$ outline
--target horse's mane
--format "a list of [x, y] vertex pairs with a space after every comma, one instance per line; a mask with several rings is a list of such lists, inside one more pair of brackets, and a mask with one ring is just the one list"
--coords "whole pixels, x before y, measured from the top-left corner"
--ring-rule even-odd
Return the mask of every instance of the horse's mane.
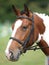
[[49, 16], [44, 13], [41, 13], [33, 12], [44, 20], [42, 21], [47, 21], [48, 23], [49, 19]]
[[39, 13], [34, 13], [37, 15], [42, 18], [45, 26], [46, 27], [45, 32], [43, 35], [44, 40], [46, 41], [49, 46], [49, 16], [45, 14]]
[[43, 19], [43, 21], [47, 28], [49, 28], [49, 16], [44, 13], [39, 13], [35, 12], [35, 14], [39, 16], [39, 17]]

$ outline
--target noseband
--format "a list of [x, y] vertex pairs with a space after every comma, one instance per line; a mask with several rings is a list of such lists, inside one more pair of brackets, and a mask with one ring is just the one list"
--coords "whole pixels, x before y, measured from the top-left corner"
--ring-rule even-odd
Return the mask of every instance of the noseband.
[[16, 41], [23, 46], [23, 49], [25, 49], [26, 45], [30, 40], [31, 34], [33, 33], [34, 29], [34, 17], [32, 15], [32, 18], [31, 18], [24, 16], [18, 16], [17, 19], [27, 19], [31, 21], [32, 23], [31, 31], [30, 32], [28, 36], [24, 42], [21, 42], [20, 40], [13, 37], [10, 37], [10, 39], [12, 39]]

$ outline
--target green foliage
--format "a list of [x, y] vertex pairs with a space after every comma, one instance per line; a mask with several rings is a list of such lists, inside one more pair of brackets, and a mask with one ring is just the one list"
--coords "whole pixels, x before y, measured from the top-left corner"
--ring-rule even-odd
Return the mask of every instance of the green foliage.
[[[12, 4], [13, 4], [18, 8], [22, 9], [23, 6], [22, 5], [27, 1], [23, 0], [25, 1], [21, 0], [0, 0], [0, 20], [4, 21], [4, 20], [8, 19], [12, 21], [13, 18], [14, 20], [15, 16], [12, 10]], [[11, 18], [12, 18], [12, 19], [11, 20]]]
[[11, 22], [15, 21], [16, 17], [16, 16], [12, 10], [12, 4], [13, 4], [18, 8], [21, 10], [23, 10], [23, 6], [25, 2], [31, 10], [34, 11], [41, 12], [45, 13], [49, 15], [49, 0], [0, 0], [0, 18], [1, 22], [5, 22], [5, 20], [10, 20]]

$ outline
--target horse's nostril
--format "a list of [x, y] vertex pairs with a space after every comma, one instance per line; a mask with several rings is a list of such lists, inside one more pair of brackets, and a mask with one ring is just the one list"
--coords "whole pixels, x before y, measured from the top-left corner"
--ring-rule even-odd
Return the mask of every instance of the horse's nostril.
[[14, 59], [14, 56], [12, 51], [10, 51], [10, 59]]
[[10, 51], [11, 55], [13, 55], [13, 53], [14, 52]]

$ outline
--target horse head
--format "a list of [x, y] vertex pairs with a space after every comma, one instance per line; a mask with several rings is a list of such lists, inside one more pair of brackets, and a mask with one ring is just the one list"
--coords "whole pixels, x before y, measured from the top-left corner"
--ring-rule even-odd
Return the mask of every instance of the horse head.
[[[21, 54], [25, 52], [26, 51], [28, 51], [25, 49], [32, 45], [38, 40], [39, 35], [40, 34], [38, 33], [43, 34], [45, 30], [45, 25], [44, 27], [43, 21], [40, 17], [30, 11], [26, 5], [24, 5], [24, 10], [22, 11], [21, 12], [18, 8], [17, 10], [15, 6], [12, 6], [15, 13], [17, 17], [17, 20], [13, 23], [12, 28], [13, 31], [7, 46], [6, 51], [5, 49], [6, 56], [9, 60], [14, 61], [18, 60]], [[40, 22], [40, 23], [39, 24], [39, 22]]]

